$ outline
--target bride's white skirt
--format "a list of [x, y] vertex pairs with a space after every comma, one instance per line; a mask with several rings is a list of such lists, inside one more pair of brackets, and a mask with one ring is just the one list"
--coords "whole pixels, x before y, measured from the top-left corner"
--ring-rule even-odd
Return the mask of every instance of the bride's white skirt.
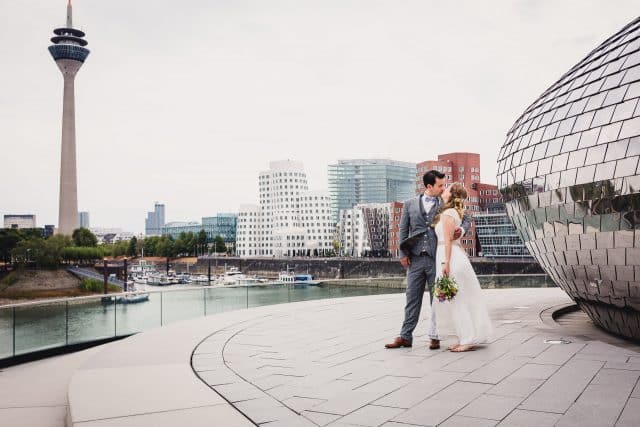
[[[457, 335], [460, 344], [474, 345], [488, 342], [490, 336], [492, 332], [492, 327], [485, 301], [477, 277], [465, 252], [460, 246], [453, 244], [450, 263], [450, 276], [457, 282], [458, 294], [450, 301], [439, 302], [435, 297], [432, 304], [438, 320], [439, 335]], [[436, 276], [441, 277], [441, 264], [444, 258], [444, 245], [439, 245], [437, 249], [436, 264], [437, 272]]]

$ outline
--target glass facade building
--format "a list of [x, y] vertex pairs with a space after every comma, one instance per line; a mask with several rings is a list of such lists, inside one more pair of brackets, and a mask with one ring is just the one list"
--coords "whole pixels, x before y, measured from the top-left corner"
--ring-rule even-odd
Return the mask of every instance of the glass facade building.
[[398, 201], [403, 202], [415, 195], [415, 187], [416, 165], [411, 163], [380, 159], [357, 159], [355, 160], [340, 160], [335, 164], [328, 166], [328, 181], [329, 191], [332, 201], [332, 207], [337, 223], [339, 210], [352, 209], [356, 204], [373, 203], [388, 203]]
[[487, 206], [486, 211], [474, 213], [474, 219], [478, 242], [480, 247], [481, 256], [490, 258], [521, 257], [531, 257], [525, 245], [513, 224], [507, 215], [504, 203], [494, 203]]
[[530, 252], [560, 287], [600, 326], [619, 335], [640, 339], [640, 173], [638, 166], [640, 151], [640, 19], [637, 18], [591, 52], [541, 95], [512, 126], [498, 155], [498, 181], [509, 215]]
[[221, 236], [227, 244], [234, 244], [236, 240], [237, 214], [220, 214], [212, 217], [202, 217], [202, 223], [194, 222], [174, 222], [166, 224], [162, 228], [162, 234], [172, 236], [175, 240], [182, 233], [192, 233], [197, 234], [202, 230], [206, 231], [208, 243], [212, 243], [216, 236]]

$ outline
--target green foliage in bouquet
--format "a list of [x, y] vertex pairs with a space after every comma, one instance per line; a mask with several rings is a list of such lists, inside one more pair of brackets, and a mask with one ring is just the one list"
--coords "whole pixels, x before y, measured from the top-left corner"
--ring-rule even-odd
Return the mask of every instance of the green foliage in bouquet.
[[437, 298], [439, 302], [449, 301], [453, 299], [457, 293], [458, 289], [456, 281], [451, 277], [445, 276], [437, 278], [433, 288], [433, 294], [434, 298]]

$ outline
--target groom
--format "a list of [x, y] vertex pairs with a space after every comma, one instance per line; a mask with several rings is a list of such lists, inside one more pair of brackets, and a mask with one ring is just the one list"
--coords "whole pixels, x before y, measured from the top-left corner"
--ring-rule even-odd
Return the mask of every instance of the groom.
[[[391, 343], [384, 345], [388, 348], [412, 347], [413, 333], [419, 319], [425, 287], [428, 283], [430, 302], [432, 302], [432, 289], [439, 266], [435, 265], [437, 245], [437, 237], [431, 224], [442, 203], [440, 196], [445, 188], [445, 175], [435, 170], [424, 173], [423, 180], [426, 189], [424, 193], [405, 202], [401, 217], [399, 237], [401, 258], [400, 262], [407, 271], [407, 281], [405, 315], [400, 335]], [[432, 311], [429, 335], [431, 342], [429, 348], [434, 349], [440, 348], [435, 315]], [[465, 213], [461, 226], [454, 233], [455, 240], [468, 231], [470, 224], [470, 218]]]

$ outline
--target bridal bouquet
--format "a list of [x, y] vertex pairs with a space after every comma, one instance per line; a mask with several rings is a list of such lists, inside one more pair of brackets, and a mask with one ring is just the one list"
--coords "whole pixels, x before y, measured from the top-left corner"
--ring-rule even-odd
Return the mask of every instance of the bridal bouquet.
[[438, 299], [439, 302], [449, 301], [453, 299], [457, 293], [458, 289], [457, 284], [453, 278], [447, 276], [443, 276], [436, 279], [433, 290], [433, 296]]

